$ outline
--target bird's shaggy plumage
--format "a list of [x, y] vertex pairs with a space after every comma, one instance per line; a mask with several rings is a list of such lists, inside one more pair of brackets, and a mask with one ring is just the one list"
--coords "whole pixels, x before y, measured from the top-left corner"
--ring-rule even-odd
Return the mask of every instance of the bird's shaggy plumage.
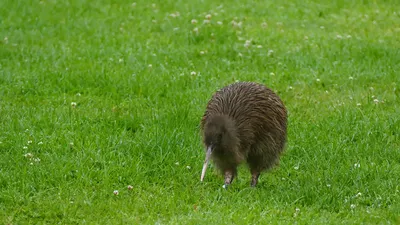
[[287, 123], [287, 111], [281, 99], [271, 90], [265, 86], [254, 82], [237, 82], [222, 88], [214, 94], [208, 103], [204, 114], [201, 121], [201, 126], [203, 142], [207, 149], [212, 148], [211, 158], [218, 169], [225, 174], [225, 184], [230, 184], [237, 173], [236, 169], [239, 164], [245, 161], [248, 165], [252, 174], [252, 186], [256, 186], [260, 172], [270, 169], [279, 162], [279, 158], [285, 146], [286, 141]]

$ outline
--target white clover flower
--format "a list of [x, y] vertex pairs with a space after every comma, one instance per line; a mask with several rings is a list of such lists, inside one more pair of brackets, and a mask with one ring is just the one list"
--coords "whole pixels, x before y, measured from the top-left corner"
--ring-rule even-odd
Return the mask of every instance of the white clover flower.
[[193, 70], [190, 74], [193, 76], [195, 76], [197, 73], [194, 71]]
[[114, 190], [113, 193], [114, 195], [118, 195], [119, 193], [119, 191], [118, 190]]
[[267, 28], [268, 26], [269, 25], [265, 22], [264, 22], [260, 25], [264, 28]]
[[246, 40], [244, 46], [245, 47], [247, 48], [251, 46], [251, 41], [250, 40]]
[[204, 17], [208, 20], [210, 20], [212, 16], [210, 15], [212, 14], [208, 14]]
[[77, 103], [75, 102], [71, 102], [71, 107], [75, 108], [77, 105]]
[[127, 189], [128, 187], [128, 190], [132, 190], [133, 188], [133, 186], [132, 185], [128, 185]]
[[191, 22], [193, 24], [197, 24], [199, 22], [195, 19], [192, 19]]

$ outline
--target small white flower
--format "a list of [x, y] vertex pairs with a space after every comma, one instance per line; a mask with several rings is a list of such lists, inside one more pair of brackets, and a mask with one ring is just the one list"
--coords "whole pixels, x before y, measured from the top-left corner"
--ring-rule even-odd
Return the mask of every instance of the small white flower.
[[24, 151], [25, 150], [29, 148], [27, 146], [23, 146]]
[[317, 78], [316, 81], [319, 82], [320, 82], [320, 79]]
[[191, 22], [193, 24], [197, 24], [199, 22], [195, 19], [192, 19]]
[[355, 209], [356, 207], [356, 205], [355, 204], [351, 204], [350, 207], [351, 209]]
[[206, 53], [204, 51], [200, 51], [200, 55], [204, 55]]
[[269, 25], [265, 22], [264, 22], [260, 25], [264, 28], [267, 28], [268, 26]]
[[77, 93], [76, 96], [80, 97], [81, 95], [81, 93]]
[[268, 56], [272, 56], [274, 52], [273, 50], [269, 50], [268, 52]]
[[289, 86], [289, 89], [292, 90], [294, 88], [291, 86]]
[[354, 166], [356, 168], [360, 168], [360, 164], [359, 163], [355, 163]]
[[190, 170], [192, 168], [190, 166], [186, 166], [186, 168]]
[[118, 195], [119, 193], [119, 191], [118, 190], [114, 190], [113, 193], [114, 195]]
[[71, 107], [75, 108], [77, 104], [76, 102], [71, 102]]
[[227, 185], [225, 184], [221, 187], [225, 189], [227, 188]]
[[190, 74], [193, 76], [195, 76], [197, 73], [194, 71], [193, 70]]
[[331, 184], [329, 184], [325, 185], [329, 188], [331, 187]]
[[378, 104], [379, 102], [379, 100], [377, 99], [375, 99], [373, 100], [375, 104]]
[[149, 63], [148, 68], [152, 68], [152, 64], [150, 64]]
[[75, 144], [72, 142], [70, 142], [69, 145], [72, 146]]
[[210, 20], [212, 16], [210, 15], [212, 14], [208, 14], [204, 17], [208, 20]]
[[32, 144], [32, 140], [28, 140], [27, 144], [30, 145], [28, 144]]
[[31, 153], [28, 153], [24, 154], [24, 157], [28, 158], [32, 158], [33, 156], [33, 154]]
[[244, 46], [244, 47], [249, 48], [251, 45], [251, 41], [250, 40], [246, 40]]
[[127, 189], [128, 187], [128, 190], [132, 190], [133, 188], [133, 186], [132, 185], [128, 185]]
[[210, 20], [203, 20], [203, 24], [210, 24]]
[[40, 158], [34, 158], [33, 161], [39, 163], [41, 161]]
[[199, 31], [199, 29], [197, 27], [193, 29], [194, 34], [195, 33], [198, 33]]
[[231, 23], [232, 26], [235, 27], [237, 26], [237, 22], [234, 20], [232, 20]]

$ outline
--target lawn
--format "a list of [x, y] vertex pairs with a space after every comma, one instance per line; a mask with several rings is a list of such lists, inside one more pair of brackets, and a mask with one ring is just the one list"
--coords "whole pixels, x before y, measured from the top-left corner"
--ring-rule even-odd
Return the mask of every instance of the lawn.
[[[0, 224], [319, 224], [400, 224], [400, 5], [397, 0], [362, 0], [224, 1], [201, 0], [109, 1], [70, 0], [64, 1], [1, 0], [0, 5]], [[204, 181], [199, 182], [204, 155], [199, 126], [207, 101], [217, 89], [236, 81], [254, 81], [267, 85], [281, 97], [289, 112], [288, 142], [279, 167], [261, 175], [257, 188], [250, 188], [250, 174], [245, 165], [240, 167], [238, 177], [228, 189], [222, 189], [223, 179], [213, 168], [209, 168]]]

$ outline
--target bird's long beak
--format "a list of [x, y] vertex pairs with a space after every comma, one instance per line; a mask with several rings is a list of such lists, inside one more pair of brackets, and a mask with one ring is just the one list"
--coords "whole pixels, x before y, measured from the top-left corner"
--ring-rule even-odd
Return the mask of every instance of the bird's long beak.
[[206, 171], [210, 158], [212, 151], [212, 150], [211, 146], [208, 146], [205, 159], [203, 166], [202, 172], [201, 175], [201, 181], [203, 181]]

